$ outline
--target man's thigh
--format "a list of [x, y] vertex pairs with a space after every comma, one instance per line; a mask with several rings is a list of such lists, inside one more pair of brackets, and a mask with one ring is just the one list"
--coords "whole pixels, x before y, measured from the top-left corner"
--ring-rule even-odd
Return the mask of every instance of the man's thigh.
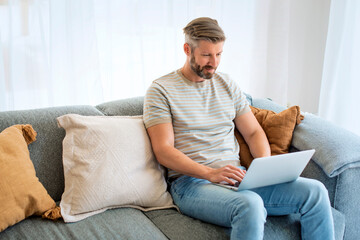
[[231, 227], [231, 221], [234, 215], [234, 211], [237, 211], [237, 214], [241, 214], [246, 212], [248, 208], [258, 208], [262, 214], [266, 216], [266, 212], [262, 200], [259, 195], [252, 191], [245, 190], [243, 191], [235, 191], [215, 185], [206, 180], [183, 176], [173, 182], [170, 191], [175, 203], [184, 214], [201, 220], [225, 227]]
[[295, 213], [299, 213], [301, 208], [305, 202], [309, 200], [309, 198], [316, 198], [316, 195], [323, 194], [322, 192], [324, 188], [320, 182], [316, 180], [299, 177], [296, 181], [280, 184], [258, 188], [251, 190], [256, 193], [263, 199], [264, 205], [266, 209], [269, 216], [284, 215]]

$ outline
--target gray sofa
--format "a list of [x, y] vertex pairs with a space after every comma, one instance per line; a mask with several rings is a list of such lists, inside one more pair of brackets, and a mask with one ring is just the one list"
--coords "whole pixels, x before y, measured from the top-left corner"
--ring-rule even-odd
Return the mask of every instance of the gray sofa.
[[[42, 219], [38, 217], [31, 217], [7, 229], [0, 233], [0, 239], [229, 239], [228, 229], [199, 221], [181, 214], [174, 209], [158, 210], [146, 212], [130, 208], [120, 208], [106, 211], [76, 223], [65, 224], [62, 220], [53, 221]], [[291, 151], [315, 148], [317, 152], [304, 171], [303, 176], [320, 180], [327, 187], [332, 206], [335, 225], [336, 239], [357, 239], [360, 234], [360, 228], [356, 226], [360, 219], [360, 189], [357, 184], [360, 179], [360, 137], [339, 128], [330, 123], [312, 115], [306, 114], [304, 121], [295, 128]], [[66, 132], [57, 126], [56, 118], [64, 114], [73, 113], [84, 115], [142, 115], [143, 97], [138, 97], [100, 104], [96, 107], [90, 106], [75, 106], [17, 111], [0, 112], [0, 131], [14, 124], [31, 124], [38, 134], [37, 141], [29, 145], [30, 155], [35, 167], [38, 178], [53, 199], [59, 203], [64, 189], [64, 178], [62, 162], [62, 142]], [[268, 217], [265, 227], [264, 239], [300, 239], [300, 226], [298, 214], [278, 217]], [[266, 99], [252, 99], [248, 97], [251, 104], [256, 107], [273, 110], [278, 113], [286, 108]]]

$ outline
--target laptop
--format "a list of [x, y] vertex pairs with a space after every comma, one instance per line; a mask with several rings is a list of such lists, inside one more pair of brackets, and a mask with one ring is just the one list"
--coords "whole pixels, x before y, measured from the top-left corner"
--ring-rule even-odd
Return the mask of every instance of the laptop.
[[231, 185], [225, 182], [217, 183], [217, 185], [231, 189], [237, 191], [250, 189], [288, 182], [296, 180], [300, 175], [315, 152], [313, 148], [312, 150], [307, 150], [261, 158], [257, 158], [253, 160], [243, 179], [240, 183], [238, 181], [235, 185]]

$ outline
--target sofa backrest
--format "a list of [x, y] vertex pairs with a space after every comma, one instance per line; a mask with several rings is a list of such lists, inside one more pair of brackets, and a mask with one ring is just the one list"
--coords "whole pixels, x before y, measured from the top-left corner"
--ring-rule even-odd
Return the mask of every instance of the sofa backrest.
[[144, 97], [135, 97], [133, 98], [123, 99], [104, 103], [96, 106], [97, 109], [101, 111], [104, 115], [111, 116], [131, 116], [142, 115], [143, 113], [143, 107]]
[[[131, 116], [143, 114], [143, 105], [144, 97], [136, 97], [98, 104], [96, 107], [90, 106], [79, 106], [57, 107], [29, 110], [12, 111], [4, 112], [0, 112], [0, 131], [10, 126], [17, 124], [31, 124], [37, 133], [37, 140], [29, 145], [30, 156], [35, 168], [37, 176], [52, 198], [56, 201], [60, 201], [62, 193], [64, 192], [64, 175], [62, 161], [62, 142], [65, 136], [65, 130], [57, 126], [57, 117], [67, 114], [73, 113], [88, 116], [100, 115], [115, 116]], [[251, 96], [247, 95], [248, 101], [252, 104]]]
[[29, 145], [30, 156], [35, 168], [37, 177], [47, 190], [50, 196], [56, 201], [60, 201], [64, 188], [64, 178], [62, 160], [62, 142], [65, 136], [65, 132], [64, 129], [58, 127], [56, 118], [65, 114], [74, 113], [84, 115], [104, 115], [94, 107], [90, 106], [74, 106], [72, 107], [58, 107], [29, 110], [14, 111], [0, 112], [0, 131], [1, 131], [10, 126], [17, 124], [31, 124], [34, 129], [37, 133], [37, 140]]

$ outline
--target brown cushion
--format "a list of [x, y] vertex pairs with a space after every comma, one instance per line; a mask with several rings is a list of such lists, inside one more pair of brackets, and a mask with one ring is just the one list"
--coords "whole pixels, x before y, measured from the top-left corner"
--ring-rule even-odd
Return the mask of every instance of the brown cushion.
[[[291, 107], [279, 113], [274, 112], [269, 110], [261, 109], [250, 106], [253, 113], [266, 134], [270, 145], [271, 151], [271, 155], [276, 155], [281, 154], [288, 153], [292, 138], [294, 129], [297, 124], [299, 124], [304, 117], [300, 113], [300, 106], [295, 106]], [[253, 159], [254, 159], [247, 144], [241, 135], [236, 129], [235, 134], [240, 146], [240, 159], [241, 165], [247, 168], [249, 167]]]
[[27, 145], [36, 140], [36, 133], [30, 125], [15, 125], [3, 130], [0, 134], [0, 232], [8, 227], [17, 223], [29, 216], [34, 215], [41, 215], [46, 211], [55, 207], [55, 203], [36, 176], [35, 170], [29, 154]]

